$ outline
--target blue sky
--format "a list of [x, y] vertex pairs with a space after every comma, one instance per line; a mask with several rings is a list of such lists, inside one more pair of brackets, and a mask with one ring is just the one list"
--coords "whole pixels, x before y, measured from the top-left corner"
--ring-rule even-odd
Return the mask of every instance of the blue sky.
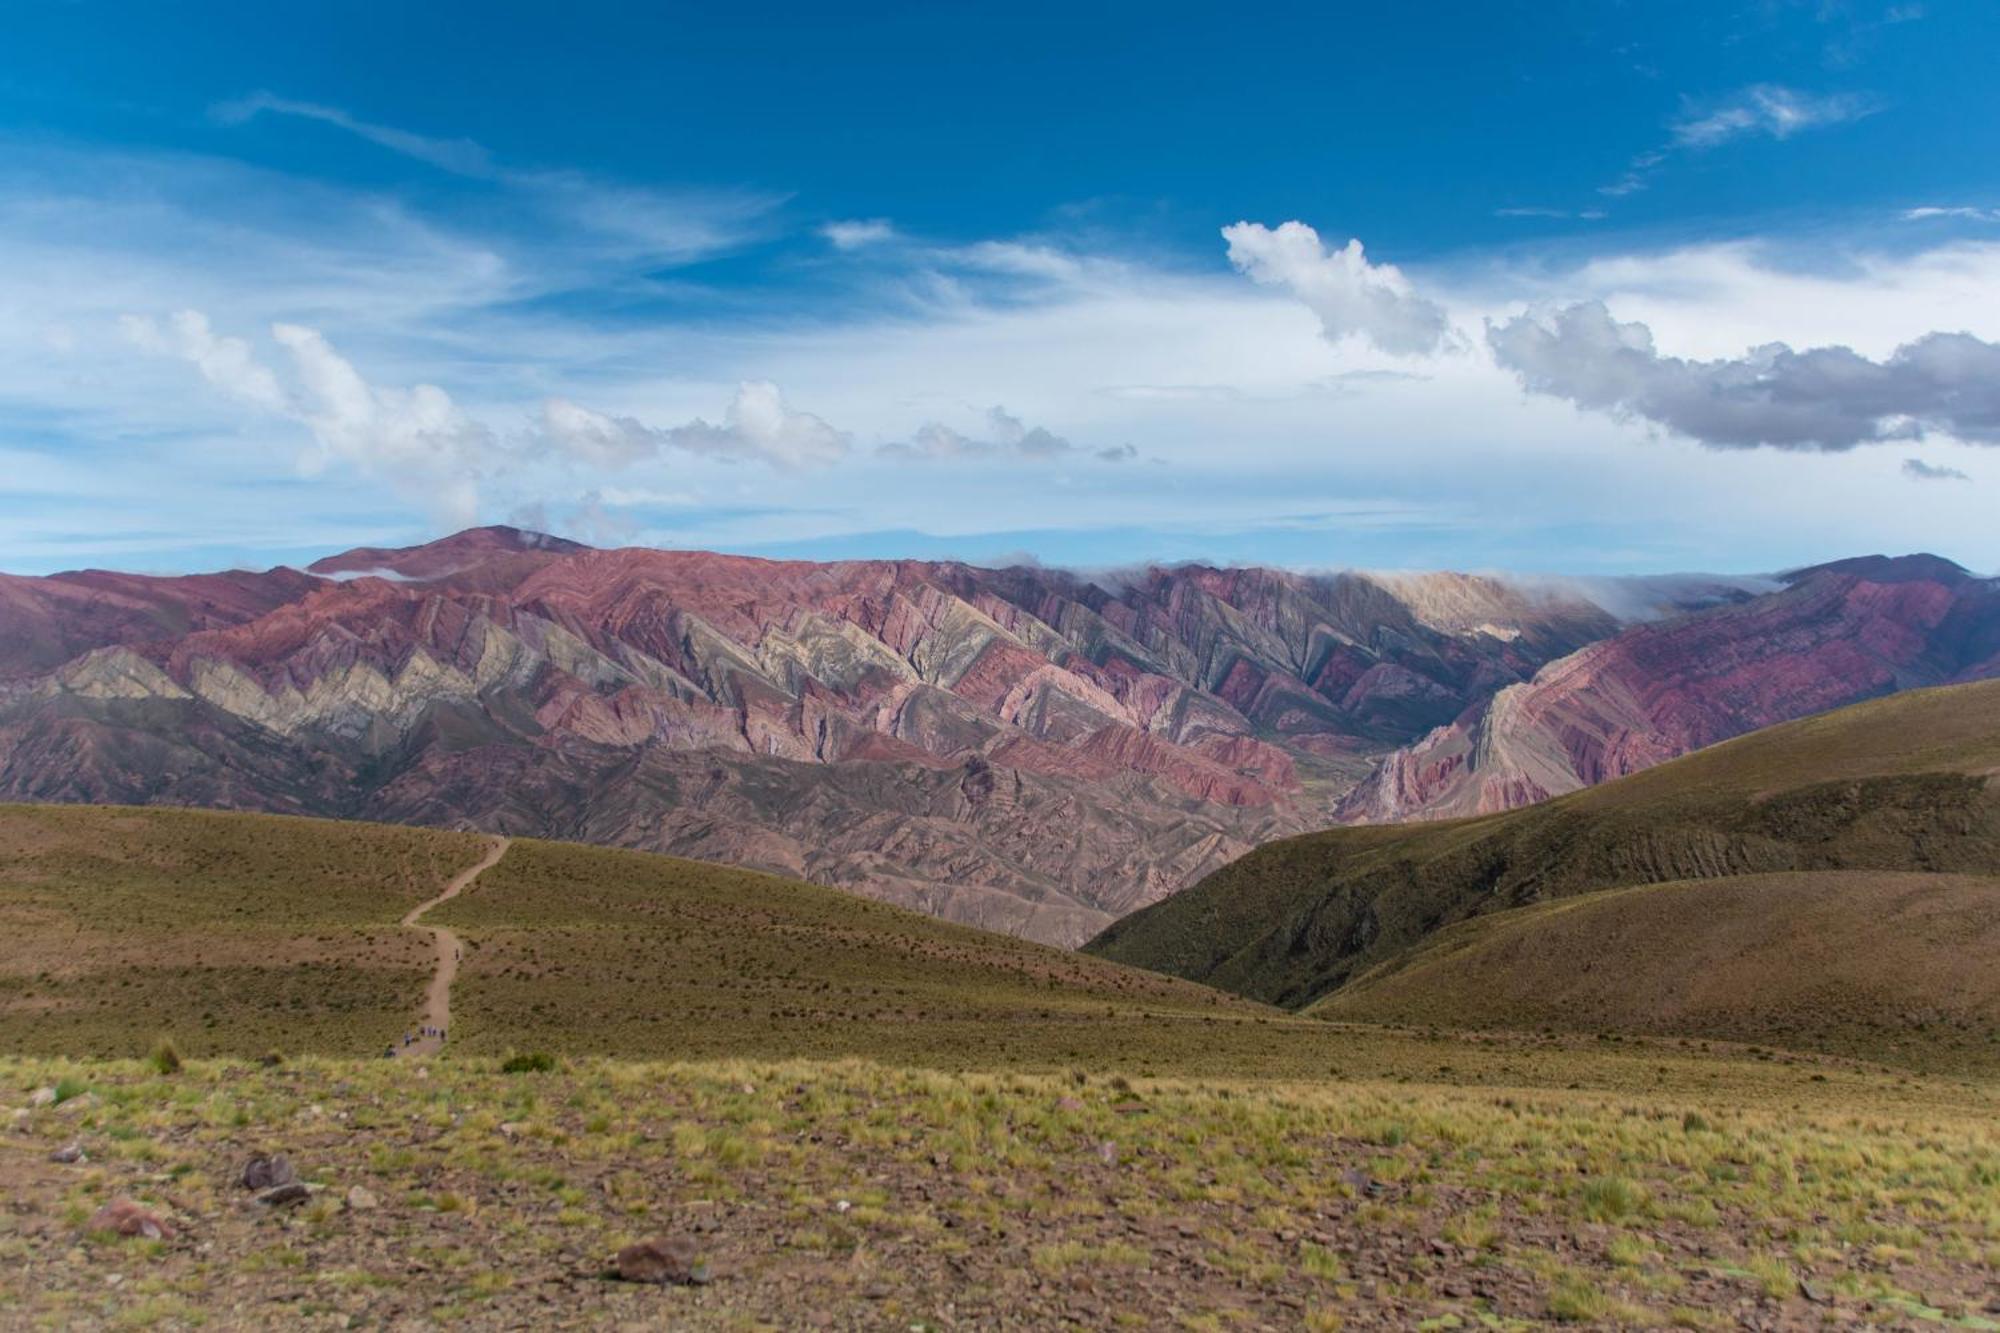
[[806, 556], [1023, 556], [1089, 566], [1153, 559], [1569, 571], [1763, 570], [1872, 550], [1933, 548], [1984, 571], [1999, 568], [2000, 113], [1990, 74], [2000, 9], [1978, 1], [1274, 6], [878, 5], [859, 18], [809, 6], [107, 5], [81, 0], [14, 13], [0, 65], [0, 568], [268, 566], [348, 544], [418, 540], [470, 522], [517, 521], [584, 538]]

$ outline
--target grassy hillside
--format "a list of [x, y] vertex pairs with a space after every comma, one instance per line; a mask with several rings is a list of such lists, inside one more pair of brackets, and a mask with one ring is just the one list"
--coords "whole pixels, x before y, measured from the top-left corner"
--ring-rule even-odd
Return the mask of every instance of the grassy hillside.
[[[1990, 779], [2000, 768], [2000, 681], [1901, 694], [1739, 738], [1624, 779], [1528, 809], [1448, 823], [1338, 829], [1272, 844], [1238, 861], [1188, 890], [1124, 919], [1086, 946], [1094, 955], [1157, 969], [1293, 1008], [1307, 1006], [1459, 921], [1612, 888], [1741, 875], [1828, 870], [2000, 873], [2000, 799]], [[1691, 947], [1677, 935], [1660, 941], [1661, 948]], [[1681, 934], [1701, 924], [1692, 917], [1676, 924]], [[1976, 948], [1945, 941], [1944, 950]]]
[[[854, 1056], [946, 1067], [1082, 1065], [1162, 1072], [1301, 1072], [1331, 1068], [1348, 1044], [1327, 1028], [1206, 987], [958, 925], [830, 889], [718, 866], [632, 852], [519, 840], [460, 897], [429, 913], [424, 924], [456, 928], [466, 954], [453, 991], [453, 1050], [588, 1052], [664, 1058]], [[0, 806], [0, 1050], [51, 1055], [136, 1055], [167, 1035], [188, 1055], [376, 1054], [415, 1022], [434, 965], [429, 936], [397, 922], [489, 849], [486, 837], [389, 826], [183, 810]]]
[[255, 1055], [270, 1050], [357, 1053], [378, 1050], [409, 1023], [433, 964], [423, 936], [397, 928], [399, 916], [434, 893], [453, 870], [476, 859], [483, 838], [429, 830], [182, 810], [0, 805], [0, 1050], [71, 1054], [136, 1054], [159, 1035], [170, 1034], [187, 1050]]
[[2000, 1066], [2000, 879], [1976, 876], [1845, 871], [1740, 876], [1615, 890], [1478, 917], [1450, 927], [1312, 1006], [1310, 1013], [1347, 1020], [1490, 1028], [1692, 1034], [1966, 1068]]
[[1275, 1017], [1263, 1006], [1164, 976], [950, 923], [847, 893], [699, 862], [570, 844], [518, 840], [472, 890], [426, 919], [459, 930], [470, 944], [455, 992], [459, 1049], [476, 1052], [530, 1046], [566, 1051], [685, 1058], [861, 1055], [884, 1060], [967, 1067], [1157, 1057], [1178, 1068], [1177, 1049], [1196, 1050], [1219, 1023], [1236, 1029]]

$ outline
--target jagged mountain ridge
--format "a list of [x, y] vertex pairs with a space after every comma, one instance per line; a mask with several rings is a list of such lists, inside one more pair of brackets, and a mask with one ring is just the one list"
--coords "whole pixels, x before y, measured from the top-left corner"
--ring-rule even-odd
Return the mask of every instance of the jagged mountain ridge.
[[0, 580], [0, 795], [11, 799], [191, 804], [490, 828], [704, 856], [850, 886], [962, 920], [1071, 944], [1269, 838], [1319, 825], [1376, 752], [1419, 736], [1550, 661], [1617, 630], [1619, 621], [1590, 601], [1473, 576], [1302, 575], [1262, 569], [1150, 568], [1099, 580], [1054, 570], [908, 561], [774, 562], [694, 552], [598, 548], [492, 527], [409, 549], [356, 549], [300, 570], [161, 578], [92, 572]]
[[1634, 772], [1753, 730], [1910, 688], [1970, 681], [2000, 675], [2000, 580], [1982, 579], [1936, 556], [1861, 557], [1791, 572], [1776, 593], [1627, 628], [1542, 667], [1528, 682], [1506, 687], [1415, 743], [1389, 754], [1338, 806], [1342, 823], [1385, 823], [1492, 813], [1525, 806]]

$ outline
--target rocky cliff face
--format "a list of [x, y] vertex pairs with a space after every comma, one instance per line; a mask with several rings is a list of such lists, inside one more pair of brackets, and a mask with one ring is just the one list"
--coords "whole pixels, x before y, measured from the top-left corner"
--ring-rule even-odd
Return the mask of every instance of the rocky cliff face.
[[1936, 556], [1868, 557], [1806, 569], [1788, 576], [1779, 592], [1631, 628], [1543, 666], [1529, 682], [1504, 687], [1457, 719], [1390, 756], [1338, 806], [1341, 822], [1374, 823], [1480, 814], [1510, 809], [1630, 773], [1726, 738], [1897, 690], [2000, 675], [2000, 581], [1978, 579]]
[[497, 527], [406, 550], [359, 549], [299, 570], [158, 579], [95, 572], [0, 580], [0, 798], [182, 803], [458, 825], [644, 847], [794, 873], [1054, 942], [1073, 943], [1270, 837], [1322, 824], [1377, 752], [1414, 739], [1619, 626], [1595, 603], [1468, 576], [1305, 576], [1261, 569], [1151, 568], [1097, 581], [1057, 571], [912, 562], [771, 562], [691, 552], [604, 550]]

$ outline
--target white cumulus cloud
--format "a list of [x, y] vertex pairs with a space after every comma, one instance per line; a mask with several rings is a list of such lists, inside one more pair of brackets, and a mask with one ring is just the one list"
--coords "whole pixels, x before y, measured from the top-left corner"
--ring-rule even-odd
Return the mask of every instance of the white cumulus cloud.
[[1009, 459], [1029, 461], [1060, 458], [1087, 452], [1105, 462], [1119, 462], [1135, 457], [1138, 451], [1130, 444], [1086, 451], [1068, 439], [1039, 426], [1031, 426], [1002, 407], [996, 405], [987, 412], [983, 429], [976, 437], [939, 422], [927, 422], [917, 430], [909, 441], [886, 444], [877, 451], [882, 456], [916, 461], [939, 462]]
[[432, 506], [455, 522], [471, 523], [477, 514], [477, 479], [493, 441], [488, 429], [462, 412], [443, 389], [426, 383], [403, 389], [374, 387], [313, 328], [276, 323], [271, 335], [290, 355], [304, 391], [295, 414], [310, 428], [318, 452], [306, 460], [311, 468], [342, 461], [424, 496]]
[[701, 419], [667, 430], [666, 441], [676, 448], [723, 457], [756, 459], [782, 468], [803, 468], [838, 463], [850, 450], [850, 437], [818, 416], [790, 408], [776, 384], [766, 381], [742, 382], [721, 423], [713, 425]]
[[119, 318], [120, 329], [133, 344], [153, 354], [175, 356], [192, 363], [209, 383], [237, 398], [271, 411], [287, 411], [288, 401], [274, 374], [257, 360], [252, 348], [244, 339], [215, 335], [206, 314], [193, 310], [176, 311], [163, 325], [148, 317], [128, 314]]
[[1290, 291], [1319, 318], [1324, 336], [1335, 344], [1354, 336], [1392, 355], [1426, 355], [1446, 346], [1450, 323], [1443, 307], [1419, 295], [1395, 265], [1369, 263], [1359, 239], [1350, 239], [1343, 248], [1328, 250], [1312, 226], [1289, 220], [1273, 230], [1257, 223], [1239, 222], [1222, 229], [1231, 263], [1254, 282]]
[[493, 441], [488, 429], [461, 411], [445, 391], [427, 383], [406, 389], [373, 387], [316, 329], [283, 322], [270, 327], [271, 338], [290, 356], [293, 385], [289, 389], [243, 338], [216, 335], [203, 312], [184, 309], [163, 325], [145, 316], [123, 315], [119, 324], [129, 340], [147, 352], [188, 361], [211, 384], [239, 401], [306, 427], [313, 445], [298, 461], [307, 474], [316, 474], [335, 462], [350, 465], [423, 502], [444, 520], [464, 524], [477, 516], [479, 476]]
[[818, 416], [791, 408], [776, 384], [766, 381], [743, 381], [718, 425], [699, 418], [680, 426], [655, 427], [628, 416], [610, 416], [558, 397], [544, 404], [541, 437], [572, 459], [597, 466], [623, 466], [668, 448], [734, 461], [759, 461], [786, 471], [837, 464], [851, 449], [850, 437]]

